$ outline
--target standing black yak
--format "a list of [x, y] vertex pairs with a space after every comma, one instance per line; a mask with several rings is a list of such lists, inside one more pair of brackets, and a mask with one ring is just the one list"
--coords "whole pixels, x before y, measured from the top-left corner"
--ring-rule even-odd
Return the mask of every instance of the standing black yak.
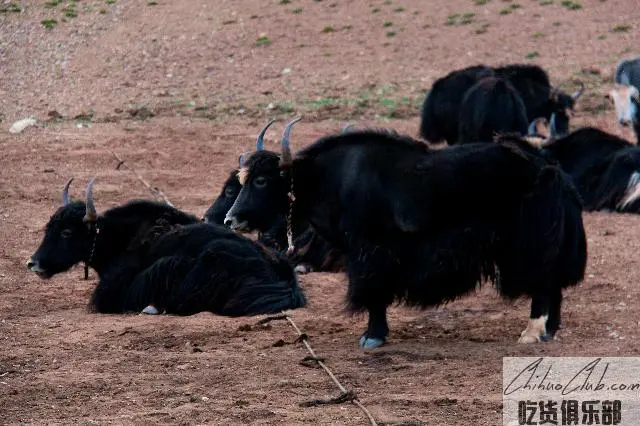
[[556, 113], [557, 132], [564, 134], [568, 132], [570, 116], [577, 100], [583, 94], [584, 86], [580, 83], [582, 89], [571, 95], [551, 86], [547, 73], [540, 66], [528, 64], [511, 64], [501, 67], [491, 67], [484, 65], [477, 65], [454, 71], [435, 81], [423, 104], [421, 113], [420, 136], [427, 141], [434, 142], [446, 141], [450, 144], [456, 143], [459, 139], [458, 133], [461, 119], [460, 108], [462, 100], [469, 89], [481, 79], [492, 76], [508, 80], [518, 92], [524, 103], [527, 113], [527, 122], [531, 122], [541, 116], [550, 121], [552, 113]]
[[220, 226], [199, 223], [196, 217], [182, 212], [165, 204], [143, 200], [136, 200], [108, 210], [102, 215], [97, 215], [92, 196], [93, 179], [87, 187], [87, 201], [69, 201], [68, 182], [63, 193], [63, 204], [49, 220], [42, 243], [28, 262], [28, 268], [45, 279], [67, 270], [79, 262], [84, 262], [99, 274], [99, 282], [92, 295], [91, 306], [94, 311], [105, 313], [138, 312], [155, 313], [164, 311], [171, 314], [187, 315], [205, 311], [227, 316], [239, 316], [271, 313], [286, 309], [295, 309], [305, 305], [305, 298], [298, 284], [292, 267], [285, 259]]
[[[344, 254], [333, 247], [325, 240], [305, 221], [295, 220], [292, 229], [292, 235], [294, 242], [294, 251], [286, 255], [295, 266], [296, 271], [300, 272], [321, 271], [337, 271], [344, 270]], [[287, 197], [280, 198], [267, 196], [275, 208], [266, 210], [254, 227], [259, 231], [258, 240], [266, 246], [278, 252], [284, 252], [287, 246], [287, 233], [286, 218], [288, 211]], [[242, 186], [240, 179], [245, 177], [245, 169], [237, 169], [232, 172], [223, 186], [222, 190], [204, 215], [204, 221], [219, 224], [223, 224], [225, 216], [235, 201]], [[262, 129], [257, 138], [256, 145], [256, 151], [243, 154], [239, 160], [243, 164], [251, 157], [257, 155], [262, 158], [265, 164], [272, 163], [277, 169], [279, 162], [279, 155], [271, 151], [264, 150], [264, 136], [267, 130], [276, 120], [272, 120]], [[286, 194], [285, 188], [277, 188], [273, 194]], [[348, 132], [353, 125], [346, 125], [342, 132]], [[272, 184], [269, 189], [275, 189]]]
[[467, 91], [462, 100], [459, 113], [459, 120], [458, 143], [482, 142], [491, 141], [497, 133], [514, 133], [522, 135], [526, 134], [528, 128], [527, 113], [525, 106], [517, 90], [506, 79], [494, 77], [487, 77], [481, 79]]
[[557, 167], [549, 163], [537, 148], [523, 142], [465, 144], [435, 151], [410, 138], [379, 131], [357, 131], [322, 138], [292, 158], [288, 141], [291, 128], [297, 119], [287, 125], [282, 140], [282, 154], [280, 167], [249, 159], [241, 192], [224, 223], [233, 228], [250, 228], [273, 204], [265, 196], [267, 187], [293, 188], [293, 216], [309, 221], [324, 238], [346, 252], [349, 282], [348, 297], [350, 309], [369, 312], [368, 327], [359, 343], [367, 348], [383, 345], [388, 333], [386, 309], [395, 300], [423, 307], [439, 305], [472, 291], [486, 279], [492, 280], [503, 296], [510, 298], [526, 295], [532, 296], [530, 322], [518, 341], [528, 343], [546, 340], [554, 336], [560, 325], [562, 290], [582, 281], [586, 264], [587, 250], [579, 199], [569, 178]]

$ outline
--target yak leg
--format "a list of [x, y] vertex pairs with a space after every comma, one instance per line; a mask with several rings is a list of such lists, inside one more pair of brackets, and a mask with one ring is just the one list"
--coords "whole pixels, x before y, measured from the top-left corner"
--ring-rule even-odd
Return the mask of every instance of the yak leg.
[[371, 308], [368, 309], [368, 326], [366, 332], [360, 337], [360, 346], [366, 349], [375, 348], [384, 344], [389, 331], [386, 315], [386, 307], [382, 306], [383, 307]]
[[[532, 297], [530, 318], [527, 327], [521, 334], [518, 343], [529, 344], [549, 340], [552, 336], [547, 331], [547, 323], [553, 310], [553, 316], [556, 328], [559, 320], [559, 305], [556, 294], [551, 295], [546, 292], [537, 294]], [[554, 301], [556, 301], [554, 309], [550, 309]]]
[[549, 314], [546, 326], [547, 336], [547, 340], [553, 339], [557, 331], [560, 327], [561, 321], [561, 311], [562, 299], [563, 297], [561, 288], [557, 288], [552, 291], [550, 299]]

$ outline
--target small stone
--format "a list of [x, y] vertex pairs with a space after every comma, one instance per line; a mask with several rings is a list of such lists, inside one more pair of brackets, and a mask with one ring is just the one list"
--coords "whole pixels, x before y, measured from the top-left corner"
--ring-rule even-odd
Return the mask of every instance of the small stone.
[[9, 132], [13, 134], [18, 134], [28, 127], [36, 125], [37, 121], [34, 118], [30, 117], [17, 121], [10, 127]]
[[290, 68], [284, 68], [281, 73], [282, 75], [286, 75], [291, 73], [292, 71], [292, 69]]

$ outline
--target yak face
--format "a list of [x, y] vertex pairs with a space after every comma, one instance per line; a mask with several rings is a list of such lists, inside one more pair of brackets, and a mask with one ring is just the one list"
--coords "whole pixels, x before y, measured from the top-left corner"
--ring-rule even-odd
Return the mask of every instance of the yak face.
[[616, 85], [616, 87], [609, 92], [607, 96], [613, 103], [615, 108], [618, 122], [623, 126], [627, 126], [640, 120], [640, 110], [638, 106], [640, 103], [640, 94], [637, 88], [633, 86], [621, 85]]
[[237, 198], [242, 187], [239, 180], [238, 174], [239, 170], [234, 170], [225, 183], [219, 195], [216, 199], [204, 214], [204, 222], [222, 225], [224, 222], [226, 214], [230, 210]]
[[39, 247], [27, 263], [27, 267], [43, 279], [47, 279], [56, 274], [66, 271], [76, 264], [86, 259], [89, 255], [92, 242], [89, 229], [83, 219], [85, 215], [86, 206], [84, 202], [74, 201], [58, 209], [50, 219], [46, 227], [44, 237]]
[[280, 173], [280, 159], [278, 155], [269, 151], [258, 151], [247, 157], [246, 161], [242, 158], [238, 175], [242, 188], [234, 204], [228, 212], [224, 221], [225, 225], [236, 231], [249, 231], [256, 230], [264, 232], [271, 228], [276, 222], [287, 210], [287, 190], [285, 180]]

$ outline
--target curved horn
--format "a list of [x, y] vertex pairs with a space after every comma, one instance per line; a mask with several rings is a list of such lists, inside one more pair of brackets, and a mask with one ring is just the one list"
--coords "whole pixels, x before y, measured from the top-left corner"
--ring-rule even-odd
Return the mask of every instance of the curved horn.
[[95, 222], [97, 219], [97, 214], [95, 206], [93, 199], [93, 194], [92, 192], [94, 183], [96, 178], [94, 177], [89, 183], [86, 189], [86, 213], [84, 219], [85, 222]]
[[281, 165], [290, 165], [292, 162], [292, 156], [291, 151], [289, 145], [289, 139], [292, 127], [296, 123], [302, 119], [302, 117], [298, 117], [287, 123], [281, 140], [282, 157], [281, 161]]
[[356, 126], [352, 123], [350, 123], [346, 125], [341, 129], [341, 133], [343, 134], [348, 132], [353, 128]]
[[62, 195], [62, 201], [64, 207], [70, 203], [69, 192], [69, 188], [74, 178], [72, 176], [65, 184], [63, 188]]
[[528, 136], [536, 136], [538, 135], [537, 128], [538, 124], [542, 122], [546, 124], [547, 122], [546, 118], [544, 117], [539, 117], [532, 121], [529, 127], [527, 132]]
[[580, 89], [576, 92], [571, 95], [572, 99], [575, 101], [579, 99], [581, 97], [585, 90], [585, 86], [583, 82], [582, 81], [578, 81], [579, 86], [580, 84]]
[[556, 117], [555, 113], [552, 113], [549, 124], [549, 133], [548, 138], [549, 140], [554, 139], [557, 137]]
[[265, 125], [266, 126], [262, 129], [257, 138], [256, 145], [256, 151], [260, 151], [264, 150], [264, 136], [267, 130], [267, 129], [277, 120], [273, 119]]

